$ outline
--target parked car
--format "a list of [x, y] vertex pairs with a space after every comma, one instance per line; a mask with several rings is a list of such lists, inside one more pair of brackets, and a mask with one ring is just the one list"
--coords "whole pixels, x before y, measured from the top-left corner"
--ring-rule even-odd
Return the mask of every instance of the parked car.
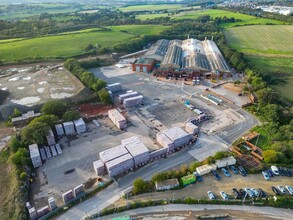
[[264, 175], [265, 180], [270, 180], [270, 177], [266, 171], [262, 171], [263, 177]]
[[245, 177], [246, 175], [247, 177], [247, 174], [245, 170], [242, 166], [239, 166], [238, 169], [241, 175]]
[[210, 191], [207, 192], [207, 193], [210, 200], [214, 200], [215, 198], [214, 194]]
[[236, 168], [235, 166], [231, 165], [230, 168], [234, 174], [238, 174], [239, 172]]
[[244, 189], [249, 196], [249, 197], [253, 198], [254, 197], [254, 193], [249, 189], [251, 188], [246, 188]]
[[274, 166], [271, 166], [271, 169], [274, 175], [278, 175], [276, 176], [280, 175], [278, 167]]
[[274, 177], [274, 176], [273, 172], [269, 169], [268, 171], [267, 169], [267, 172], [270, 177]]
[[258, 191], [256, 189], [252, 188], [249, 189], [253, 192], [253, 193], [255, 197], [258, 197], [259, 195]]
[[221, 168], [222, 173], [227, 177], [231, 177], [231, 175], [226, 168]]
[[246, 191], [241, 188], [240, 187], [239, 191], [243, 197], [244, 196], [246, 195]]
[[259, 196], [260, 198], [264, 198], [268, 196], [266, 194], [260, 187], [258, 190]]
[[242, 197], [241, 193], [235, 188], [233, 188], [232, 191], [234, 193], [235, 197], [235, 199], [241, 199]]
[[290, 195], [293, 195], [293, 188], [292, 187], [287, 185], [288, 186], [285, 186], [288, 191]]
[[281, 193], [285, 194], [286, 193], [286, 189], [280, 185], [277, 186], [277, 187]]
[[195, 172], [193, 174], [195, 175], [196, 179], [198, 182], [202, 182], [203, 178], [202, 177], [199, 173]]
[[212, 170], [211, 172], [214, 177], [216, 180], [220, 180], [221, 178], [219, 174], [218, 174], [216, 170]]
[[287, 170], [287, 176], [292, 177], [292, 171], [289, 167]]
[[220, 194], [224, 200], [228, 200], [229, 198], [228, 193], [227, 195], [224, 191], [220, 191]]
[[287, 174], [286, 170], [284, 168], [280, 167], [278, 168], [279, 170], [279, 174], [282, 176], [286, 176]]
[[277, 195], [280, 195], [280, 193], [278, 189], [276, 187], [272, 186], [271, 188], [273, 192]]

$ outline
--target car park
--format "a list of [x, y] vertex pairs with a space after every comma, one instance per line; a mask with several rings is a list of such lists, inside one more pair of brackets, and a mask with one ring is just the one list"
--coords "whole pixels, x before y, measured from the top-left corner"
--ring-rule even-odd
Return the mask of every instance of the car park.
[[239, 172], [235, 166], [231, 165], [230, 168], [234, 174], [238, 174]]
[[293, 188], [292, 187], [287, 185], [288, 186], [285, 186], [288, 191], [290, 195], [293, 195]]
[[250, 188], [246, 188], [244, 189], [249, 196], [249, 197], [253, 198], [254, 197], [254, 193], [252, 192]]
[[255, 197], [258, 197], [259, 195], [258, 191], [256, 189], [252, 188], [249, 189], [253, 192], [253, 193]]
[[227, 195], [224, 191], [220, 191], [220, 194], [224, 200], [228, 200], [229, 198], [228, 193]]
[[264, 175], [265, 180], [270, 180], [270, 177], [266, 171], [262, 171], [263, 177]]
[[221, 168], [222, 173], [227, 177], [231, 177], [231, 175], [226, 168]]
[[274, 166], [271, 166], [271, 169], [274, 175], [278, 175], [276, 176], [280, 175], [278, 167]]
[[286, 193], [286, 189], [280, 185], [277, 186], [277, 187], [281, 193], [285, 194]]
[[214, 200], [215, 198], [214, 194], [210, 191], [207, 192], [207, 193], [210, 200]]
[[238, 169], [241, 175], [245, 177], [246, 175], [247, 177], [247, 174], [245, 170], [242, 166], [239, 166]]
[[193, 174], [195, 175], [196, 179], [198, 182], [202, 182], [203, 178], [202, 177], [199, 173], [195, 172]]
[[221, 178], [219, 174], [218, 174], [216, 170], [212, 170], [211, 172], [214, 177], [216, 180], [220, 180]]
[[273, 192], [277, 195], [280, 195], [280, 193], [278, 189], [276, 187], [272, 186], [271, 188]]

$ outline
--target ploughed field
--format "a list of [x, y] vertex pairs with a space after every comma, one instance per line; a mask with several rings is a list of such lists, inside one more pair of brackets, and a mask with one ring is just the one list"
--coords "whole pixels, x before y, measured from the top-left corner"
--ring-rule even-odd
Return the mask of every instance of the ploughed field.
[[115, 44], [127, 41], [137, 36], [144, 34], [158, 34], [169, 27], [165, 26], [157, 25], [124, 25], [120, 26], [110, 27], [107, 29], [96, 28], [72, 32], [67, 32], [56, 35], [28, 39], [24, 39], [0, 40], [0, 61], [6, 62], [26, 59], [47, 58], [64, 58], [77, 55], [81, 55], [87, 51], [85, 49], [88, 44], [97, 45], [101, 45], [101, 47], [108, 47], [112, 48]]

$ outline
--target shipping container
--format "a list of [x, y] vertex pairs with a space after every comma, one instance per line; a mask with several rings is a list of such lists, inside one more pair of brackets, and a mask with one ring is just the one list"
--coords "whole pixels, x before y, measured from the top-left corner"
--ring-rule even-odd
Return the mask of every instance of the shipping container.
[[86, 132], [86, 125], [83, 119], [81, 118], [79, 119], [74, 121], [75, 129], [76, 129], [76, 133], [79, 134]]
[[58, 136], [61, 136], [65, 134], [62, 124], [57, 124], [56, 126], [55, 124], [55, 129]]
[[64, 122], [63, 125], [65, 132], [66, 135], [71, 135], [75, 134], [74, 124], [71, 120], [70, 122]]
[[35, 168], [42, 166], [42, 162], [40, 154], [38, 147], [38, 145], [36, 144], [31, 144], [33, 145], [29, 145], [29, 149], [30, 155], [31, 160], [34, 167]]

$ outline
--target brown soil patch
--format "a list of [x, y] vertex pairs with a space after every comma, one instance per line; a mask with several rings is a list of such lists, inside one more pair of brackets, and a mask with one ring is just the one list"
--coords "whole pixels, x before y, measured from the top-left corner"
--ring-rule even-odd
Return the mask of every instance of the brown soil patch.
[[229, 90], [238, 94], [242, 92], [243, 88], [245, 85], [246, 84], [242, 83], [238, 85], [235, 86], [234, 83], [227, 83], [223, 85], [224, 88]]
[[79, 111], [82, 116], [87, 118], [97, 116], [97, 115], [107, 113], [108, 111], [109, 110], [113, 108], [111, 105], [107, 106], [100, 104], [90, 103], [88, 104], [83, 104], [79, 106]]

